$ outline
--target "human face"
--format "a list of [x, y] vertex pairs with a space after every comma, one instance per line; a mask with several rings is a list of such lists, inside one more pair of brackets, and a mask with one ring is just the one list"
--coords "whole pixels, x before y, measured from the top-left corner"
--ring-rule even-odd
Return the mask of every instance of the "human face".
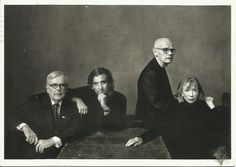
[[175, 50], [172, 43], [169, 39], [164, 39], [166, 38], [162, 39], [156, 41], [153, 49], [153, 53], [157, 60], [159, 64], [163, 67], [171, 63], [172, 63], [175, 51]]
[[96, 94], [100, 95], [98, 94], [107, 94], [108, 92], [108, 87], [107, 78], [105, 74], [100, 74], [102, 75], [95, 76], [93, 79], [93, 81], [92, 90], [93, 88], [96, 93]]
[[61, 76], [57, 76], [57, 77], [50, 80], [49, 79], [46, 86], [47, 92], [49, 95], [51, 100], [58, 103], [59, 102], [64, 98], [67, 90], [67, 85], [65, 77], [62, 74]]
[[184, 85], [183, 84], [183, 88], [182, 95], [185, 101], [189, 103], [193, 103], [198, 99], [199, 95], [199, 91], [196, 85], [192, 84], [190, 86], [190, 83], [188, 83]]

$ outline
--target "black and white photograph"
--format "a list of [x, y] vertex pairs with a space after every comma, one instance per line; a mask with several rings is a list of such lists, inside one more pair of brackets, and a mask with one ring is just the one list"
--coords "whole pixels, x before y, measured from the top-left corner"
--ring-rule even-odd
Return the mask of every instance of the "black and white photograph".
[[149, 162], [153, 165], [177, 165], [181, 164], [204, 165], [235, 165], [234, 144], [233, 101], [234, 97], [233, 76], [234, 31], [233, 26], [234, 6], [230, 2], [193, 4], [163, 3], [95, 3], [41, 2], [21, 3], [4, 1], [1, 5], [1, 61], [3, 65], [1, 93], [2, 97], [2, 114], [1, 165], [13, 165], [23, 161], [27, 165], [31, 164], [40, 165], [100, 165], [110, 166], [145, 165]]

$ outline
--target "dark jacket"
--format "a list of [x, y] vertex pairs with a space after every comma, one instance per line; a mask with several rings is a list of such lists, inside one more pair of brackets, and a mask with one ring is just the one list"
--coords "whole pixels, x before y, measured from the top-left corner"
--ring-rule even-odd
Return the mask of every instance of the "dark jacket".
[[48, 139], [54, 136], [59, 137], [63, 143], [63, 144], [67, 141], [74, 138], [80, 132], [81, 128], [81, 119], [77, 111], [77, 108], [74, 102], [69, 99], [63, 99], [61, 106], [60, 112], [60, 116], [57, 128], [54, 123], [51, 101], [47, 93], [42, 93], [35, 95], [31, 96], [26, 102], [18, 106], [14, 111], [9, 114], [8, 121], [8, 126], [13, 135], [16, 135], [17, 139], [15, 144], [19, 142], [17, 141], [22, 141], [22, 147], [18, 155], [14, 155], [18, 158], [55, 158], [59, 152], [61, 148], [57, 148], [53, 146], [45, 150], [45, 153], [41, 154], [35, 152], [35, 146], [31, 144], [26, 143], [24, 134], [15, 128], [21, 123], [26, 123], [37, 135], [39, 139]]
[[160, 116], [161, 116], [164, 111], [165, 113], [167, 109], [169, 109], [173, 102], [174, 104], [175, 102], [172, 93], [171, 88], [166, 70], [160, 66], [155, 58], [153, 58], [143, 70], [140, 75], [138, 81], [138, 98], [136, 108], [136, 119], [140, 119], [145, 121], [147, 125], [153, 127], [157, 126], [158, 128], [157, 122], [159, 122], [162, 120]]
[[88, 113], [82, 116], [87, 120], [87, 127], [89, 131], [106, 130], [116, 130], [121, 129], [126, 127], [126, 105], [127, 107], [126, 97], [122, 94], [116, 91], [112, 91], [110, 95], [108, 96], [107, 100], [107, 104], [110, 109], [110, 113], [108, 115], [104, 116], [104, 112], [97, 98], [97, 94], [88, 86], [85, 86], [74, 89], [70, 89], [69, 91], [69, 95], [72, 96], [81, 98], [83, 101], [88, 107]]

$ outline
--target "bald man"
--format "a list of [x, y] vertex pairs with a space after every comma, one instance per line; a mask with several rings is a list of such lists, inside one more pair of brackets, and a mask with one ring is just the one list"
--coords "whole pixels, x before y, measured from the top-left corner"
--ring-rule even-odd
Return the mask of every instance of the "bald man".
[[172, 91], [166, 70], [167, 66], [172, 63], [176, 49], [175, 49], [173, 44], [170, 39], [166, 38], [159, 38], [154, 42], [154, 46], [152, 50], [154, 57], [147, 65], [143, 70], [140, 75], [138, 81], [138, 98], [136, 108], [136, 119], [143, 120], [147, 128], [162, 128], [162, 123], [166, 121], [163, 120], [162, 113], [167, 111], [167, 109], [170, 109], [171, 104], [176, 102], [173, 97]]

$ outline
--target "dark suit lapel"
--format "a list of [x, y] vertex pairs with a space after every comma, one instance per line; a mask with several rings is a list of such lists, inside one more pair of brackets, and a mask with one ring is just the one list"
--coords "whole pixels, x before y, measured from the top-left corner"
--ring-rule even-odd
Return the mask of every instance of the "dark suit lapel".
[[44, 118], [43, 123], [44, 121], [45, 125], [48, 125], [48, 129], [52, 130], [53, 132], [55, 127], [54, 125], [54, 121], [52, 109], [52, 106], [50, 98], [48, 94], [45, 94], [42, 98], [42, 106], [44, 110], [42, 111], [45, 113], [41, 113], [45, 116], [42, 118]]
[[66, 124], [70, 118], [71, 114], [70, 113], [72, 109], [71, 104], [67, 100], [63, 100], [61, 105], [60, 112], [60, 116], [58, 124], [58, 129], [65, 129], [63, 128], [67, 125]]

